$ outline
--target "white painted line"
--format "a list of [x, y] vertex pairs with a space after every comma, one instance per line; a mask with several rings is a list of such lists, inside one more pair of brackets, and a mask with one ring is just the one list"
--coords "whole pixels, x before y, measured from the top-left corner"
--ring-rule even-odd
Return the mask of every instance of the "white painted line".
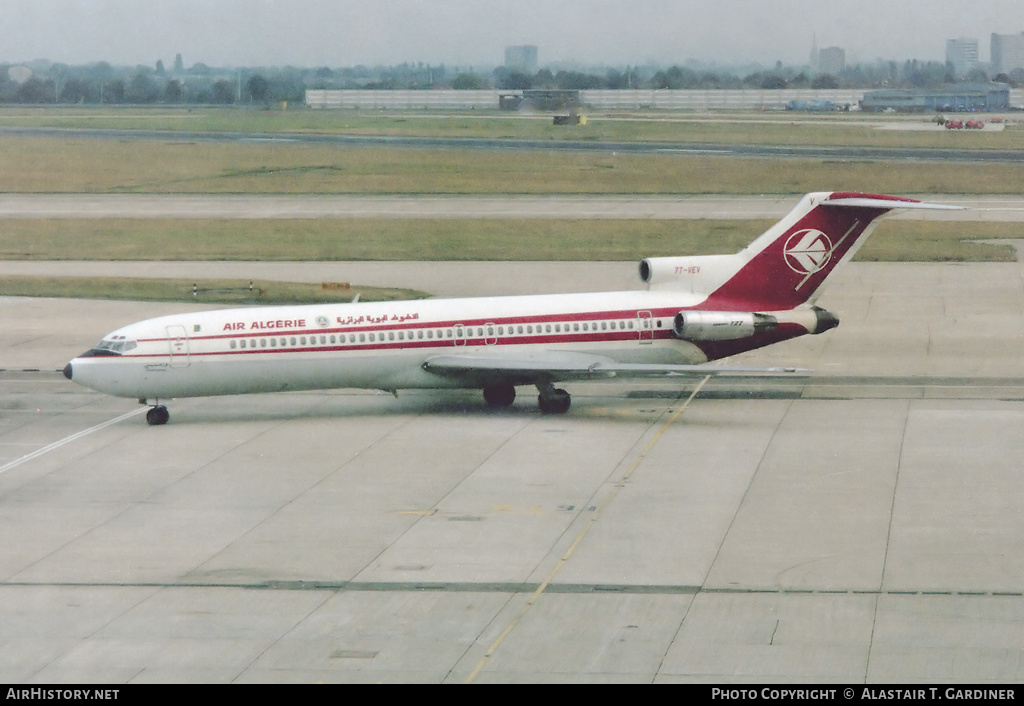
[[85, 436], [139, 414], [147, 410], [149, 408], [140, 408], [66, 437], [10, 462], [0, 467], [0, 475], [7, 471]]

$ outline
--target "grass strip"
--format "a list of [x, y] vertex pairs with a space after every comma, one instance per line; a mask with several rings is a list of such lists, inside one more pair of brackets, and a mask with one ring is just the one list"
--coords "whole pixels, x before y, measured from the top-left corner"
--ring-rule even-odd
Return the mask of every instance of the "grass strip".
[[217, 279], [193, 280], [140, 278], [7, 276], [0, 278], [0, 296], [13, 296], [150, 301], [171, 301], [244, 305], [269, 305], [335, 303], [349, 303], [357, 293], [362, 301], [376, 302], [427, 298], [427, 293], [409, 289], [366, 287], [361, 285], [339, 286], [347, 283], [306, 283]]
[[[0, 224], [0, 260], [207, 261], [473, 261], [628, 261], [657, 256], [724, 254], [739, 251], [774, 223], [770, 220], [674, 220], [450, 219], [226, 220], [196, 219], [11, 219]], [[944, 221], [891, 221], [882, 224], [857, 256], [859, 260], [905, 262], [1011, 262], [1016, 256], [1011, 246], [971, 242], [979, 240], [1024, 239], [1024, 224]]]
[[387, 194], [640, 194], [673, 195], [728, 194], [797, 194], [829, 190], [903, 194], [957, 193], [974, 194], [1015, 194], [1020, 192], [1019, 165], [1004, 163], [968, 163], [778, 158], [745, 158], [684, 154], [638, 154], [579, 152], [393, 148], [275, 142], [167, 142], [156, 140], [99, 140], [0, 136], [0, 193]]

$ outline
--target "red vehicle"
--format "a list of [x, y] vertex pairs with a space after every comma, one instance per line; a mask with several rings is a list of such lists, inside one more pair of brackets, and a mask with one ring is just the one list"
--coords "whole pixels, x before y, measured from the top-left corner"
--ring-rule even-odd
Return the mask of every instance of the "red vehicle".
[[967, 129], [984, 129], [984, 122], [976, 120], [967, 121], [966, 126]]
[[964, 125], [962, 121], [956, 120], [947, 120], [945, 123], [945, 127], [948, 129], [963, 129]]

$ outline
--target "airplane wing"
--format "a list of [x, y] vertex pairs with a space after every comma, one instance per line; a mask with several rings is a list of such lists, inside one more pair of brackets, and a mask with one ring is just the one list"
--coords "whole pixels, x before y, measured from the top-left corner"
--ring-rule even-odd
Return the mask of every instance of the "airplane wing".
[[809, 373], [811, 371], [794, 368], [772, 367], [767, 368], [708, 365], [688, 365], [635, 363], [620, 363], [604, 356], [581, 353], [543, 352], [524, 356], [457, 356], [447, 355], [432, 357], [423, 363], [423, 369], [434, 374], [482, 382], [501, 380], [522, 384], [574, 380], [588, 380], [614, 378], [694, 377], [719, 376], [789, 376]]

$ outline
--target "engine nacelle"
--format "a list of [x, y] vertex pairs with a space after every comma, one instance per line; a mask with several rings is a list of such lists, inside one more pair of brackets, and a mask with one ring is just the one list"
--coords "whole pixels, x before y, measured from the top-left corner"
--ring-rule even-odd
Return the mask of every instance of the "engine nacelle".
[[711, 255], [709, 256], [657, 257], [644, 259], [639, 265], [639, 273], [641, 280], [652, 288], [670, 288], [682, 291], [712, 291], [733, 273], [732, 265], [734, 256], [728, 255]]
[[720, 341], [741, 339], [751, 337], [758, 333], [774, 329], [778, 324], [776, 317], [765, 314], [749, 312], [685, 311], [680, 311], [675, 315], [673, 323], [673, 334], [680, 339], [690, 341]]

